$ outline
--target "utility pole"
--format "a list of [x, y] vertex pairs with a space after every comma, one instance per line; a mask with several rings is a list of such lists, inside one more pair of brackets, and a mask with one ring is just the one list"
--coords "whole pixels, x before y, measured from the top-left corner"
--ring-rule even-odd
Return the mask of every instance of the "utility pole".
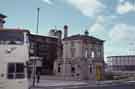
[[[38, 58], [38, 51], [37, 53], [38, 49], [38, 43], [36, 43], [35, 56], [36, 57], [32, 60], [34, 60], [33, 63], [34, 61], [33, 66], [33, 88], [35, 86], [36, 74], [36, 61]], [[39, 14], [40, 8], [37, 8], [37, 19], [36, 30], [36, 34], [38, 34], [39, 21]]]
[[36, 34], [38, 34], [39, 21], [39, 14], [40, 8], [37, 8], [37, 23], [36, 30]]

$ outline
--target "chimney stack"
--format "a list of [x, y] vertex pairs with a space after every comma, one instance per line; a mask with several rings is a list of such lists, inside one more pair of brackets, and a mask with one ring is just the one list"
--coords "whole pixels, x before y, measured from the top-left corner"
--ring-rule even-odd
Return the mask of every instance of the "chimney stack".
[[89, 34], [88, 30], [85, 30], [84, 34], [85, 36], [89, 36]]
[[66, 25], [64, 25], [64, 37], [65, 39], [68, 35], [68, 26]]
[[60, 40], [62, 37], [62, 31], [60, 30], [56, 30], [55, 34], [58, 39]]
[[0, 15], [0, 28], [1, 30], [4, 26], [5, 20], [3, 20], [7, 17], [5, 15], [1, 14]]

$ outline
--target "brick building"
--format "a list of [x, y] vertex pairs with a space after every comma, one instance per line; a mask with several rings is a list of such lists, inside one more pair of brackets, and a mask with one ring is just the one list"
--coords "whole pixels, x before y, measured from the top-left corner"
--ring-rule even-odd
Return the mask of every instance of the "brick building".
[[53, 66], [54, 62], [57, 58], [59, 53], [58, 53], [59, 51], [57, 50], [61, 49], [61, 45], [59, 43], [59, 39], [54, 37], [43, 36], [39, 35], [30, 34], [29, 39], [30, 37], [30, 55], [31, 57], [35, 56], [40, 58], [42, 59], [37, 59], [41, 61], [41, 66], [38, 66], [37, 69], [41, 71], [42, 74], [53, 74]]

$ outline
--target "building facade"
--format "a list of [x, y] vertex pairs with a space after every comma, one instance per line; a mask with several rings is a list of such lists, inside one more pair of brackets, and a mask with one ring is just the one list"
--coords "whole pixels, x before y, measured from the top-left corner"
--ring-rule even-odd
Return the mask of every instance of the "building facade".
[[[61, 56], [62, 52], [61, 50], [62, 50], [61, 38], [62, 32], [60, 30], [52, 29], [54, 30], [50, 30], [50, 35], [48, 36], [38, 35], [30, 33], [27, 29], [26, 31], [29, 33], [27, 34], [28, 38], [27, 41], [29, 42], [29, 46], [28, 51], [29, 49], [29, 54], [26, 55], [29, 55], [29, 61], [27, 62], [28, 66], [29, 67], [30, 67], [28, 71], [30, 71], [29, 75], [31, 72], [32, 74], [33, 68], [33, 64], [36, 59], [36, 69], [42, 72], [40, 73], [43, 74], [53, 74], [53, 69], [54, 61], [58, 58], [56, 57]], [[16, 34], [19, 32], [23, 31], [23, 29], [16, 29], [12, 28], [8, 29], [4, 28], [4, 25], [6, 16], [2, 14], [0, 14], [0, 30], [5, 30], [6, 32], [8, 31], [13, 33], [7, 34], [9, 36], [3, 36], [2, 40], [3, 39], [7, 39], [11, 40], [10, 39], [14, 37], [18, 37], [18, 38], [23, 34]], [[10, 37], [11, 35], [11, 38]]]
[[108, 71], [117, 72], [121, 72], [125, 73], [123, 72], [128, 73], [133, 73], [131, 72], [135, 73], [135, 55], [126, 55], [122, 56], [108, 56], [107, 58], [108, 66], [107, 70], [108, 68]]
[[30, 37], [30, 56], [33, 57], [38, 57], [40, 58], [36, 60], [38, 60], [37, 62], [39, 63], [35, 64], [40, 66], [37, 66], [37, 70], [41, 71], [41, 74], [53, 74], [53, 66], [54, 62], [60, 54], [58, 50], [61, 50], [61, 45], [59, 43], [59, 39], [54, 37], [43, 36], [39, 35], [30, 34], [29, 39]]
[[[19, 46], [17, 45], [22, 45], [23, 40], [24, 40], [24, 36], [23, 36], [22, 32], [25, 31], [29, 34], [26, 35], [28, 36], [27, 40], [25, 40], [29, 45], [27, 48], [28, 51], [29, 49], [29, 53], [25, 53], [24, 57], [27, 56], [29, 57], [28, 64], [30, 68], [29, 68], [32, 74], [33, 69], [32, 71], [33, 65], [33, 63], [36, 59], [36, 66], [37, 70], [41, 71], [41, 74], [51, 74], [49, 75], [53, 74], [53, 68], [54, 62], [57, 58], [60, 54], [61, 56], [61, 48], [62, 48], [59, 42], [58, 38], [51, 37], [38, 35], [31, 34], [28, 30], [18, 29], [13, 29], [15, 28], [9, 29], [1, 28], [3, 29], [0, 29], [1, 34], [0, 43], [1, 44], [9, 45], [10, 46], [15, 45]], [[17, 56], [16, 54], [18, 53], [16, 53], [15, 56]], [[35, 59], [32, 58], [37, 58]], [[6, 40], [8, 41], [5, 41]]]
[[54, 68], [54, 73], [58, 76], [64, 76], [62, 77], [66, 79], [81, 80], [101, 80], [103, 79], [104, 71], [104, 49], [103, 45], [104, 41], [102, 40], [100, 40], [91, 36], [87, 36], [89, 35], [87, 34], [83, 35], [75, 35], [67, 37], [64, 38], [62, 42], [63, 44], [63, 55], [55, 61]]

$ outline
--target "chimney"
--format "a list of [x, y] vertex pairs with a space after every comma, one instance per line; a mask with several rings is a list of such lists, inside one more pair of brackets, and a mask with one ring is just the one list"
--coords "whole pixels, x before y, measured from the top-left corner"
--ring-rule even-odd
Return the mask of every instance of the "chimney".
[[61, 37], [62, 33], [62, 31], [61, 30], [57, 30], [55, 33], [56, 37], [59, 39], [63, 38]]
[[68, 26], [66, 25], [64, 25], [64, 37], [65, 39], [68, 35]]
[[0, 15], [0, 28], [1, 30], [4, 26], [5, 20], [3, 20], [7, 17], [5, 15], [1, 14]]
[[55, 37], [55, 34], [56, 30], [55, 29], [51, 29], [49, 32], [49, 36], [51, 37]]
[[85, 30], [84, 34], [85, 36], [89, 36], [89, 34], [88, 30]]

